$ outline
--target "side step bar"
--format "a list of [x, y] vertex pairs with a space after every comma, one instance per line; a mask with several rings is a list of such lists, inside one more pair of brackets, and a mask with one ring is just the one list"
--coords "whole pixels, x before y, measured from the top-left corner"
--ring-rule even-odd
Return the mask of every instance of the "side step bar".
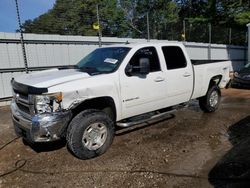
[[176, 109], [175, 109], [173, 110], [172, 110], [156, 114], [153, 115], [145, 118], [145, 116], [144, 114], [144, 118], [138, 120], [132, 121], [126, 121], [122, 122], [124, 121], [118, 122], [116, 124], [117, 126], [125, 128], [129, 127], [143, 123], [148, 122], [154, 120], [154, 121], [159, 120], [161, 120], [169, 117], [169, 115], [170, 115], [176, 111]]

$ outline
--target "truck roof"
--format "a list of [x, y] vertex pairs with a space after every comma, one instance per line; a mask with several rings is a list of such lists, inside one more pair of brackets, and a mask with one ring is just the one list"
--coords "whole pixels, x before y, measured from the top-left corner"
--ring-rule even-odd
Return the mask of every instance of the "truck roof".
[[134, 43], [122, 44], [118, 44], [106, 46], [101, 47], [103, 48], [110, 47], [127, 47], [131, 48], [138, 47], [153, 46], [157, 46], [168, 45], [166, 46], [172, 45], [183, 46], [183, 43], [181, 42], [176, 42], [170, 41], [172, 42], [142, 42]]

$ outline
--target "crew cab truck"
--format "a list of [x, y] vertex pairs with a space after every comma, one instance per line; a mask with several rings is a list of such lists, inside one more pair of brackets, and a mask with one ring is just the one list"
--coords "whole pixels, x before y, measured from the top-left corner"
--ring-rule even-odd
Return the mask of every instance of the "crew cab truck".
[[219, 107], [221, 95], [220, 88], [225, 87], [229, 80], [229, 72], [230, 66], [228, 61], [208, 63], [190, 60], [183, 43], [154, 43], [117, 45], [98, 48], [82, 59], [75, 67], [68, 69], [54, 69], [23, 75], [12, 80], [13, 98], [11, 105], [14, 125], [16, 133], [31, 143], [54, 141], [66, 137], [68, 147], [77, 158], [84, 159], [89, 159], [103, 154], [109, 147], [113, 140], [116, 127], [127, 127], [150, 120], [163, 117], [174, 109], [176, 105], [185, 104], [192, 99], [198, 99], [201, 109], [205, 112], [214, 112]]

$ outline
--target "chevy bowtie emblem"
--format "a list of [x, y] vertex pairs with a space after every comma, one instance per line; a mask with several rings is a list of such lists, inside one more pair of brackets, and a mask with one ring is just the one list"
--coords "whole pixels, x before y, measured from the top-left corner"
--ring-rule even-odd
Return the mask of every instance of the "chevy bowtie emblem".
[[15, 94], [14, 97], [15, 101], [19, 101], [20, 94], [19, 96], [19, 94]]

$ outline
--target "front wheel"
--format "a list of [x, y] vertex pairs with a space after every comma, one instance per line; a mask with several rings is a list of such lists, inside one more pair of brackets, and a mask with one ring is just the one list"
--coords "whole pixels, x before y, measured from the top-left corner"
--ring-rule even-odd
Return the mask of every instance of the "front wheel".
[[114, 137], [114, 124], [107, 114], [102, 111], [94, 110], [87, 110], [78, 114], [71, 122], [68, 128], [67, 133], [67, 143], [68, 147], [73, 154], [77, 157], [81, 159], [88, 159], [96, 157], [104, 153], [108, 149], [112, 142]]
[[221, 93], [220, 89], [217, 85], [213, 85], [208, 89], [207, 94], [203, 97], [199, 98], [199, 105], [202, 111], [203, 110], [205, 112], [209, 112], [207, 113], [213, 112], [217, 110], [219, 106], [221, 98]]

